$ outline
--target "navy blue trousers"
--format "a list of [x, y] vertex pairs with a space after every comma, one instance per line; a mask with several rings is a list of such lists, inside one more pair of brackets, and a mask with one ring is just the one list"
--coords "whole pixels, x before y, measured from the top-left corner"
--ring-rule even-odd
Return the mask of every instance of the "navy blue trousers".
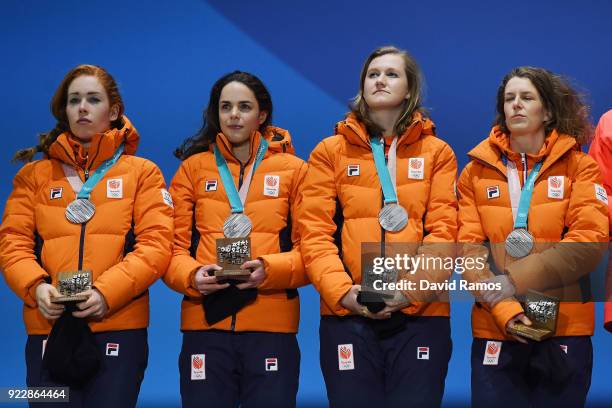
[[[101, 371], [81, 390], [70, 388], [70, 403], [34, 403], [29, 406], [44, 407], [99, 408], [111, 407], [128, 408], [135, 407], [148, 360], [147, 329], [129, 330], [93, 333], [102, 357]], [[27, 374], [26, 382], [28, 387], [59, 387], [64, 385], [53, 382], [49, 377], [48, 371], [42, 368], [43, 342], [48, 337], [44, 335], [30, 335], [27, 340], [25, 352], [26, 356]]]
[[320, 323], [320, 360], [326, 386], [328, 399], [331, 407], [439, 407], [443, 396], [446, 376], [452, 349], [449, 317], [411, 317], [400, 332], [388, 338], [380, 339], [365, 318], [356, 316], [341, 317], [323, 316]]
[[[539, 342], [524, 344], [514, 341], [502, 341], [496, 365], [483, 364], [488, 339], [475, 338], [472, 345], [471, 362], [472, 403], [473, 407], [538, 407], [583, 407], [590, 387], [593, 356], [591, 338], [587, 336], [572, 336], [568, 337], [556, 337]], [[539, 348], [551, 346], [567, 349], [567, 353], [561, 353], [569, 370], [569, 380], [561, 385], [538, 380], [544, 376], [534, 369], [534, 364], [541, 354]]]
[[231, 332], [212, 330], [204, 331], [185, 331], [179, 361], [181, 400], [183, 408], [200, 407], [236, 407], [240, 404], [242, 408], [263, 407], [295, 407], [299, 381], [300, 352], [295, 334], [258, 332]]

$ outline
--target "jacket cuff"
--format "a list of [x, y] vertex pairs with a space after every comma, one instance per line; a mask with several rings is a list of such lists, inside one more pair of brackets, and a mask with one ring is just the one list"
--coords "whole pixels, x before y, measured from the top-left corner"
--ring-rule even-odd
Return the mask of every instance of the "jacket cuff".
[[513, 299], [509, 300], [507, 299], [500, 302], [491, 309], [491, 312], [494, 318], [495, 322], [499, 329], [503, 332], [504, 336], [507, 336], [506, 327], [507, 323], [514, 317], [524, 312], [522, 305], [517, 301]]

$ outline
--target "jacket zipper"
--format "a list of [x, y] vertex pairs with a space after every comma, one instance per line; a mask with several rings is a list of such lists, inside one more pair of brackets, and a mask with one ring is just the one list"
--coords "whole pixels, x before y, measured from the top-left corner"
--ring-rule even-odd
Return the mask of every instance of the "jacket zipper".
[[[242, 188], [244, 174], [245, 166], [241, 161], [240, 163], [240, 169], [239, 178], [238, 189]], [[235, 331], [236, 321], [236, 313], [232, 314], [231, 325], [230, 329], [233, 333]]]
[[527, 180], [527, 172], [528, 168], [527, 165], [526, 154], [524, 153], [520, 153], [521, 155], [521, 160], [523, 171], [523, 187], [524, 187]]
[[[86, 227], [86, 223], [82, 223], [81, 226], [80, 238], [79, 247], [78, 270], [80, 272], [83, 268], [84, 244], [85, 232]], [[89, 177], [89, 171], [88, 169], [84, 169], [84, 175], [85, 181], [87, 181]]]

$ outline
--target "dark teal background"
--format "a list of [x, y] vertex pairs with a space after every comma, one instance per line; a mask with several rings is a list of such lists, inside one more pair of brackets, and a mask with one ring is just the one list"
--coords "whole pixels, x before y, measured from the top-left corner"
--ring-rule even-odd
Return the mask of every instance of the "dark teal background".
[[[506, 72], [516, 65], [539, 65], [568, 76], [588, 95], [594, 119], [612, 107], [612, 36], [611, 27], [612, 3], [605, 1], [540, 1], [536, 2], [444, 1], [415, 2], [409, 1], [217, 1], [62, 1], [4, 0], [0, 5], [0, 82], [2, 91], [0, 131], [4, 148], [0, 151], [0, 201], [3, 208], [18, 166], [9, 163], [15, 150], [35, 144], [37, 132], [50, 129], [55, 123], [49, 112], [49, 100], [65, 73], [76, 64], [89, 63], [105, 66], [119, 82], [128, 115], [142, 136], [139, 154], [158, 163], [169, 182], [179, 163], [170, 153], [186, 137], [197, 131], [212, 83], [223, 74], [238, 68], [255, 73], [268, 85], [274, 99], [274, 123], [291, 131], [298, 155], [305, 159], [318, 141], [332, 133], [334, 123], [342, 118], [349, 100], [357, 91], [360, 66], [371, 49], [390, 43], [409, 50], [420, 63], [427, 82], [427, 104], [440, 136], [452, 145], [463, 168], [467, 151], [487, 135], [494, 115], [494, 99], [498, 83]], [[179, 405], [177, 360], [180, 346], [179, 317], [180, 296], [158, 282], [151, 290], [150, 360], [138, 405], [145, 407]], [[302, 317], [299, 337], [302, 354], [299, 406], [325, 406], [326, 398], [318, 360], [318, 297], [311, 287], [302, 289]], [[25, 383], [24, 353], [25, 333], [21, 317], [21, 304], [5, 284], [0, 284], [1, 361], [0, 386], [17, 386]], [[470, 304], [453, 304], [452, 326], [454, 343], [444, 402], [447, 406], [469, 405]], [[589, 404], [612, 405], [612, 335], [601, 330], [601, 305], [598, 305], [597, 328], [594, 338], [595, 362]]]

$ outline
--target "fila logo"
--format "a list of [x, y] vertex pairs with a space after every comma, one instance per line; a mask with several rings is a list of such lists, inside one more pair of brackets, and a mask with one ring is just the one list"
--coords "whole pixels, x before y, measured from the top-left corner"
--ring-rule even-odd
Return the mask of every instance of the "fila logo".
[[278, 363], [277, 358], [266, 358], [265, 361], [265, 370], [268, 371], [278, 371]]
[[107, 180], [107, 198], [110, 198], [119, 199], [123, 198], [123, 188], [122, 179], [111, 179]]
[[408, 165], [408, 178], [413, 179], [424, 180], [424, 158], [410, 158]]
[[359, 176], [360, 174], [360, 165], [358, 164], [349, 164], [347, 167], [347, 176], [350, 177]]
[[205, 354], [192, 354], [191, 357], [191, 380], [206, 380], [205, 369]]
[[265, 196], [278, 197], [280, 189], [280, 176], [276, 175], [265, 175], [264, 180], [264, 188], [263, 193]]
[[217, 180], [215, 179], [213, 180], [206, 180], [205, 185], [205, 191], [208, 192], [217, 191]]
[[338, 344], [338, 355], [339, 369], [340, 371], [349, 370], [354, 370], [355, 368], [353, 350], [353, 344]]
[[118, 356], [119, 354], [119, 344], [117, 343], [107, 343], [106, 346], [106, 356]]
[[51, 188], [50, 191], [50, 199], [53, 200], [62, 198], [63, 189], [62, 187], [59, 187], [55, 188]]
[[601, 185], [597, 184], [595, 184], [595, 197], [599, 200], [603, 202], [607, 205], [608, 205], [608, 198], [606, 190]]
[[499, 198], [500, 196], [499, 186], [488, 186], [487, 188], [486, 186], [487, 198], [490, 199]]
[[564, 176], [549, 176], [548, 179], [548, 197], [555, 199], [563, 199], [564, 195]]
[[485, 349], [484, 359], [483, 360], [483, 365], [498, 365], [500, 353], [501, 352], [502, 342], [496, 341], [487, 341]]
[[417, 359], [422, 360], [429, 360], [429, 347], [417, 347]]

